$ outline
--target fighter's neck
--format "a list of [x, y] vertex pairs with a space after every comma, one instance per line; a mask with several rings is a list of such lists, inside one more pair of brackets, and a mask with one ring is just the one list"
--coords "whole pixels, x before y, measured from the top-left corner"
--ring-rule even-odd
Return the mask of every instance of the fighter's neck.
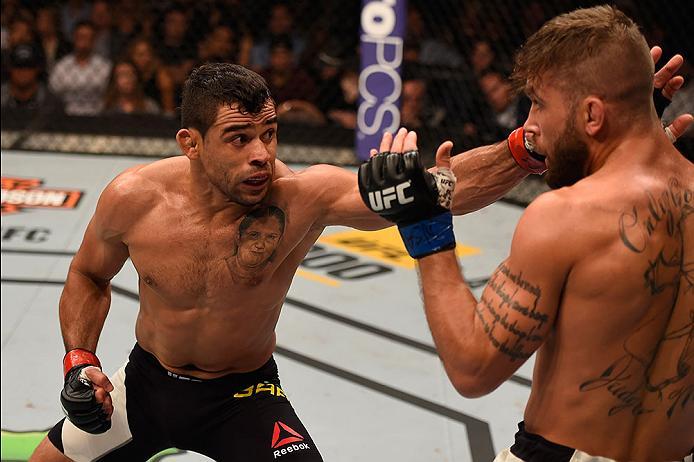
[[191, 202], [197, 204], [196, 211], [206, 216], [213, 217], [218, 215], [222, 215], [228, 219], [234, 221], [246, 215], [253, 207], [235, 202], [208, 180], [206, 176], [200, 174], [200, 172], [195, 172], [193, 167], [187, 179], [189, 186], [186, 190]]
[[587, 169], [587, 174], [592, 174], [604, 168], [622, 165], [627, 162], [632, 163], [646, 161], [656, 153], [661, 152], [671, 144], [664, 133], [662, 127], [653, 125], [646, 128], [628, 130], [619, 136], [604, 140], [591, 146]]

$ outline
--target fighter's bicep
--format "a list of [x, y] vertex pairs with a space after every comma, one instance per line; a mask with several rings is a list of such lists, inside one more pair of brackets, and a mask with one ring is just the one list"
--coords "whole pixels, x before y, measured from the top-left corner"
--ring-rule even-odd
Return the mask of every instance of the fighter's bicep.
[[95, 278], [106, 280], [110, 280], [122, 267], [129, 255], [128, 248], [123, 239], [126, 232], [133, 222], [137, 212], [136, 207], [127, 207], [126, 202], [131, 204], [135, 201], [128, 201], [128, 191], [123, 180], [117, 179], [106, 187], [100, 197], [95, 211], [85, 231], [81, 245], [72, 263], [72, 269], [76, 270]]
[[95, 222], [93, 218], [86, 230], [80, 247], [72, 262], [71, 269], [78, 271], [95, 279], [103, 280], [107, 281], [114, 277], [123, 266], [129, 255], [128, 246], [117, 236], [113, 236], [107, 237]]

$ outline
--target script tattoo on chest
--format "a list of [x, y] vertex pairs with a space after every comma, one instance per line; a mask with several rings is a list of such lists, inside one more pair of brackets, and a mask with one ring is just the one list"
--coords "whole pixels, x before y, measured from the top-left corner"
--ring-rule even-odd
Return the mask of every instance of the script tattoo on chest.
[[274, 205], [260, 207], [249, 212], [240, 223], [234, 244], [234, 248], [232, 256], [226, 259], [227, 267], [232, 277], [235, 282], [250, 285], [258, 285], [262, 280], [265, 268], [272, 262], [285, 230], [285, 212]]
[[[490, 278], [488, 286], [496, 297], [490, 297], [483, 294], [475, 310], [476, 314], [483, 326], [488, 338], [494, 347], [513, 361], [519, 360], [523, 361], [530, 357], [535, 349], [534, 345], [543, 340], [538, 333], [548, 320], [548, 316], [536, 309], [541, 295], [540, 288], [523, 278], [523, 273], [512, 273], [503, 262]], [[515, 320], [509, 322], [509, 317]]]
[[[694, 263], [692, 250], [686, 248], [693, 245], [694, 227], [694, 191], [683, 186], [675, 179], [671, 179], [666, 190], [657, 197], [647, 191], [648, 204], [646, 210], [635, 207], [619, 216], [620, 240], [629, 251], [644, 256], [643, 276], [644, 286], [651, 296], [651, 306], [641, 323], [623, 344], [624, 354], [612, 362], [600, 375], [581, 384], [579, 388], [582, 393], [600, 389], [607, 391], [615, 398], [615, 404], [607, 411], [610, 416], [627, 410], [636, 415], [653, 412], [663, 406], [668, 418], [694, 401], [694, 381], [691, 376], [694, 363]], [[673, 363], [656, 364], [656, 358], [661, 358], [661, 363], [669, 358], [677, 358]], [[675, 308], [682, 310], [675, 321], [671, 322]]]

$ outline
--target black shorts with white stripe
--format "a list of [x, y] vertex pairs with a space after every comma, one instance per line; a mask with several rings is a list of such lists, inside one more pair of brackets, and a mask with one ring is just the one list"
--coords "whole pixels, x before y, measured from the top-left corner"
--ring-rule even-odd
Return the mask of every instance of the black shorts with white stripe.
[[162, 450], [173, 448], [198, 452], [218, 461], [323, 461], [306, 429], [297, 416], [280, 385], [276, 364], [273, 358], [255, 372], [229, 374], [216, 379], [202, 380], [173, 373], [162, 367], [156, 358], [136, 344], [130, 355], [128, 363], [110, 378], [115, 389], [111, 394], [113, 402], [112, 428], [103, 434], [95, 435], [81, 431], [64, 418], [49, 433], [48, 438], [65, 455], [75, 461], [145, 461]]

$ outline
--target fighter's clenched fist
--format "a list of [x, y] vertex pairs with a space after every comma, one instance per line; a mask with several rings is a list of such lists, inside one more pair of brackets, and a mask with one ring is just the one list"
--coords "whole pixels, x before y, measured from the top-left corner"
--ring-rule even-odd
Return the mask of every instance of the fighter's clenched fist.
[[[452, 193], [455, 186], [455, 177], [449, 168], [451, 143], [444, 143], [437, 153], [437, 172], [429, 173], [422, 165], [419, 153], [416, 148], [416, 134], [401, 128], [387, 151], [375, 154], [359, 168], [359, 187], [362, 199], [369, 208], [391, 222], [396, 223], [408, 251], [412, 257], [419, 258], [440, 251], [455, 248], [455, 241], [452, 229], [452, 216], [450, 210]], [[388, 144], [389, 136], [385, 136], [381, 148]]]

